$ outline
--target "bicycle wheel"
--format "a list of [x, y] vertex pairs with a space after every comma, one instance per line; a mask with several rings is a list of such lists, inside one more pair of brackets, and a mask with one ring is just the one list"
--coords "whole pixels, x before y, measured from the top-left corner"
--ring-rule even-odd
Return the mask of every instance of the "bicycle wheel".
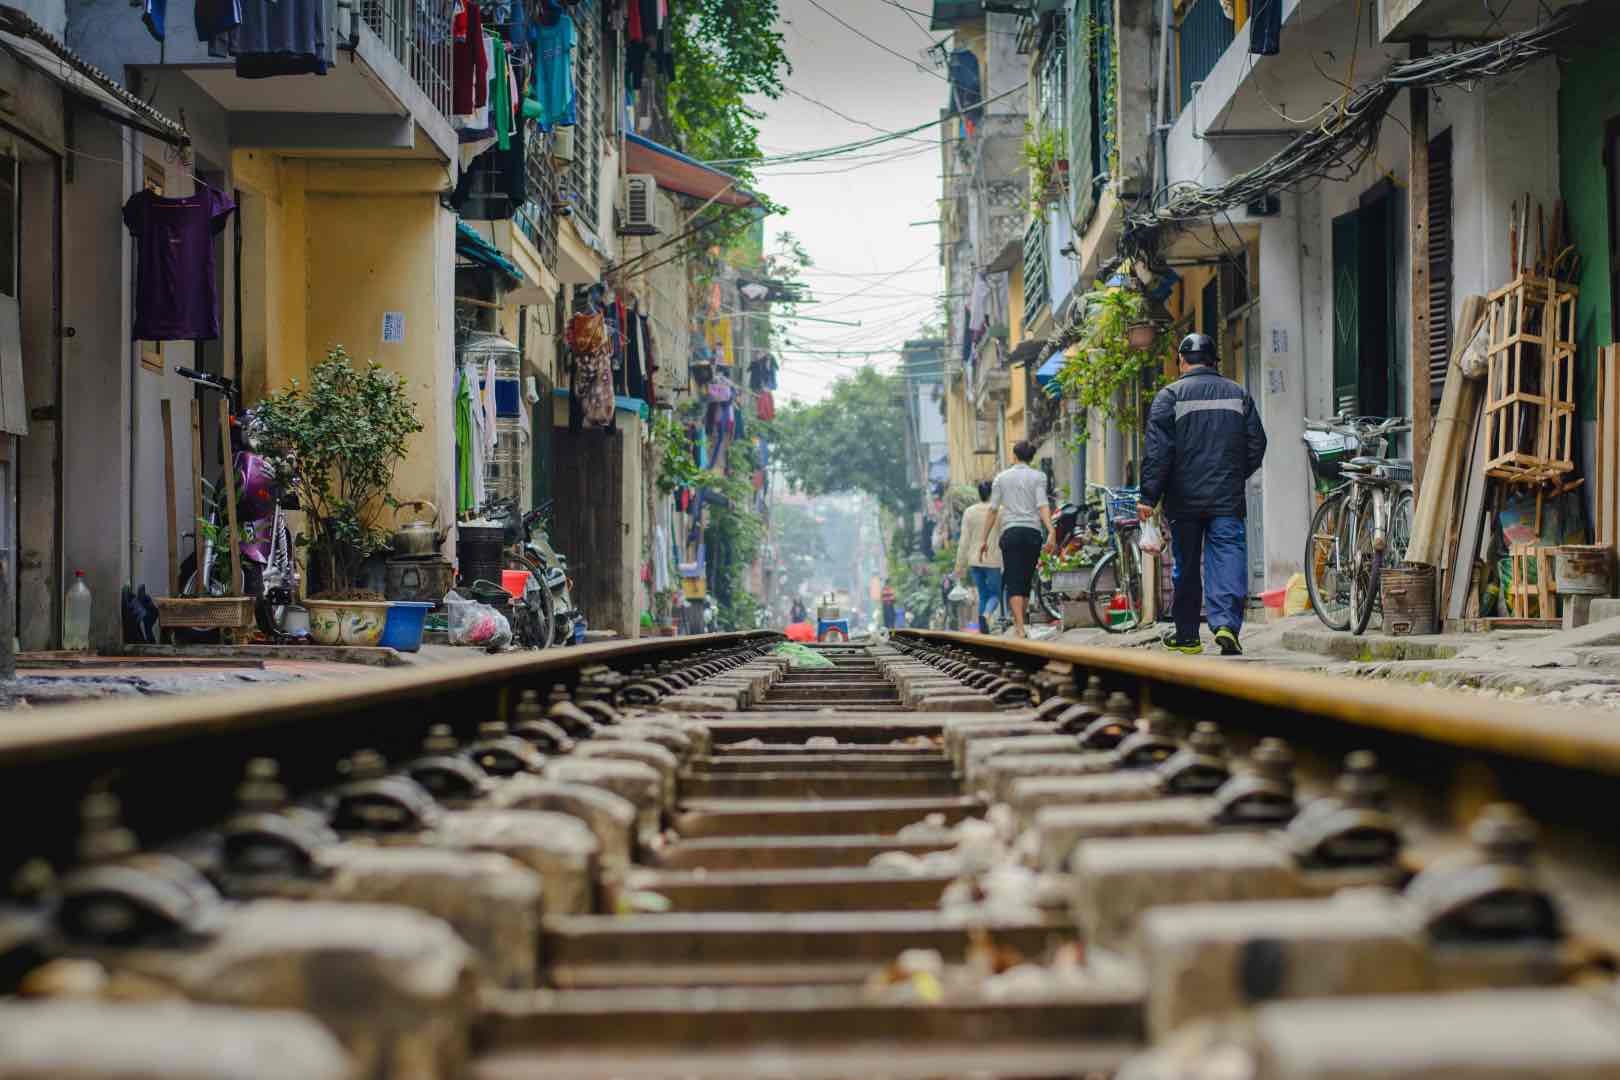
[[1395, 495], [1391, 509], [1384, 565], [1396, 567], [1404, 565], [1410, 542], [1414, 513], [1414, 499], [1411, 490], [1402, 490]]
[[1050, 579], [1037, 568], [1032, 585], [1032, 598], [1052, 622], [1062, 623], [1062, 612], [1061, 603], [1052, 590]]
[[1350, 516], [1346, 514], [1347, 498], [1341, 493], [1330, 497], [1319, 506], [1313, 515], [1308, 534], [1304, 563], [1308, 593], [1312, 608], [1321, 622], [1331, 630], [1342, 631], [1348, 629], [1350, 621], [1349, 578], [1347, 562], [1351, 539], [1347, 531]]
[[[1121, 564], [1118, 550], [1111, 552], [1098, 562], [1090, 578], [1088, 602], [1092, 615], [1098, 626], [1110, 633], [1123, 633], [1141, 626], [1141, 582], [1140, 571], [1131, 558], [1127, 564]], [[1111, 605], [1116, 595], [1123, 595], [1126, 601], [1128, 616], [1117, 625], [1110, 622]]]
[[1370, 505], [1355, 514], [1354, 539], [1350, 580], [1351, 632], [1359, 636], [1365, 632], [1377, 600], [1382, 553], [1374, 549], [1374, 525]]
[[554, 600], [550, 588], [545, 585], [544, 566], [523, 556], [508, 555], [505, 565], [509, 569], [527, 571], [538, 580], [540, 587], [538, 591], [538, 610], [531, 611], [527, 636], [532, 647], [542, 650], [551, 647], [555, 633], [555, 617]]

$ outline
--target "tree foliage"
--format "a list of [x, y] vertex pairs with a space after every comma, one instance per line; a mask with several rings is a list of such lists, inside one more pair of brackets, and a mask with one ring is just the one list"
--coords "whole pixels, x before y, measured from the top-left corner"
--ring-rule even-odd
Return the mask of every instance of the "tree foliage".
[[406, 455], [409, 436], [422, 430], [403, 378], [373, 362], [357, 369], [340, 345], [310, 370], [307, 387], [294, 378], [288, 387], [265, 398], [255, 409], [255, 435], [281, 485], [295, 495], [306, 514], [309, 532], [297, 540], [308, 547], [313, 565], [329, 593], [351, 591], [365, 558], [390, 546], [393, 533], [379, 523], [391, 500], [388, 494], [396, 466]]
[[826, 400], [807, 405], [792, 401], [778, 412], [776, 458], [795, 488], [813, 494], [864, 491], [897, 516], [914, 511], [918, 492], [909, 484], [905, 456], [908, 419], [904, 403], [902, 378], [868, 366], [835, 381]]
[[[744, 186], [753, 186], [756, 176], [745, 162], [760, 157], [758, 121], [765, 115], [745, 102], [751, 94], [773, 99], [781, 97], [784, 76], [792, 72], [777, 28], [778, 0], [671, 0], [671, 24], [674, 77], [667, 86], [666, 102], [680, 149], [697, 160], [728, 162], [720, 167], [736, 176]], [[716, 205], [705, 209], [696, 223], [704, 227], [692, 240], [695, 251], [713, 245], [725, 247], [743, 233], [754, 220], [755, 211]], [[780, 212], [782, 208], [760, 196], [768, 212]]]

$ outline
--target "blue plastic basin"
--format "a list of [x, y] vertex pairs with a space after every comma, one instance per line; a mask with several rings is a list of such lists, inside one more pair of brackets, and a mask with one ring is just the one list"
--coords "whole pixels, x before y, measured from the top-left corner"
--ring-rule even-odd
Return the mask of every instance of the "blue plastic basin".
[[426, 615], [436, 605], [426, 602], [390, 601], [379, 645], [403, 652], [417, 652], [421, 647]]

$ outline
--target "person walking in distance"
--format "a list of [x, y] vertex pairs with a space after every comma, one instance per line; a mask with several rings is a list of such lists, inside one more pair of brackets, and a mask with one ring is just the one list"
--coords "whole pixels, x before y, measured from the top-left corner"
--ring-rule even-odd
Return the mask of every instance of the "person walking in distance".
[[890, 584], [885, 582], [881, 591], [882, 618], [884, 627], [891, 630], [896, 627], [896, 593]]
[[1002, 614], [1002, 564], [999, 528], [992, 534], [989, 527], [995, 512], [989, 504], [992, 492], [992, 482], [980, 480], [978, 487], [980, 502], [964, 510], [956, 559], [956, 574], [959, 579], [969, 573], [978, 597], [978, 626], [981, 633], [990, 633], [988, 609], [993, 605], [998, 615]]
[[1140, 519], [1147, 521], [1161, 501], [1168, 520], [1174, 558], [1172, 614], [1176, 625], [1162, 640], [1173, 651], [1192, 654], [1203, 651], [1200, 636], [1201, 609], [1207, 605], [1208, 621], [1222, 655], [1241, 655], [1240, 636], [1247, 599], [1248, 569], [1245, 522], [1247, 480], [1261, 465], [1268, 442], [1252, 398], [1240, 385], [1217, 374], [1215, 344], [1206, 334], [1188, 334], [1178, 346], [1181, 378], [1159, 391], [1152, 404], [1146, 434], [1139, 502]]
[[999, 545], [1002, 557], [1002, 586], [1012, 615], [1015, 636], [1026, 637], [1026, 613], [1037, 562], [1042, 551], [1056, 548], [1045, 474], [1030, 465], [1036, 449], [1029, 441], [1020, 441], [1013, 447], [1014, 465], [998, 474], [992, 484], [985, 538], [979, 545], [979, 559], [987, 559], [990, 537], [1000, 528]]

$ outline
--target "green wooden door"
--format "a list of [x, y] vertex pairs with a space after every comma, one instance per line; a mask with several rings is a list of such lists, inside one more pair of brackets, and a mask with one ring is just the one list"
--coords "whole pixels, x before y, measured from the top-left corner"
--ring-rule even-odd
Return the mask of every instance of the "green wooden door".
[[1335, 412], [1359, 412], [1360, 332], [1361, 316], [1360, 307], [1361, 264], [1360, 255], [1360, 213], [1354, 211], [1334, 218], [1332, 238], [1333, 390], [1332, 406]]

